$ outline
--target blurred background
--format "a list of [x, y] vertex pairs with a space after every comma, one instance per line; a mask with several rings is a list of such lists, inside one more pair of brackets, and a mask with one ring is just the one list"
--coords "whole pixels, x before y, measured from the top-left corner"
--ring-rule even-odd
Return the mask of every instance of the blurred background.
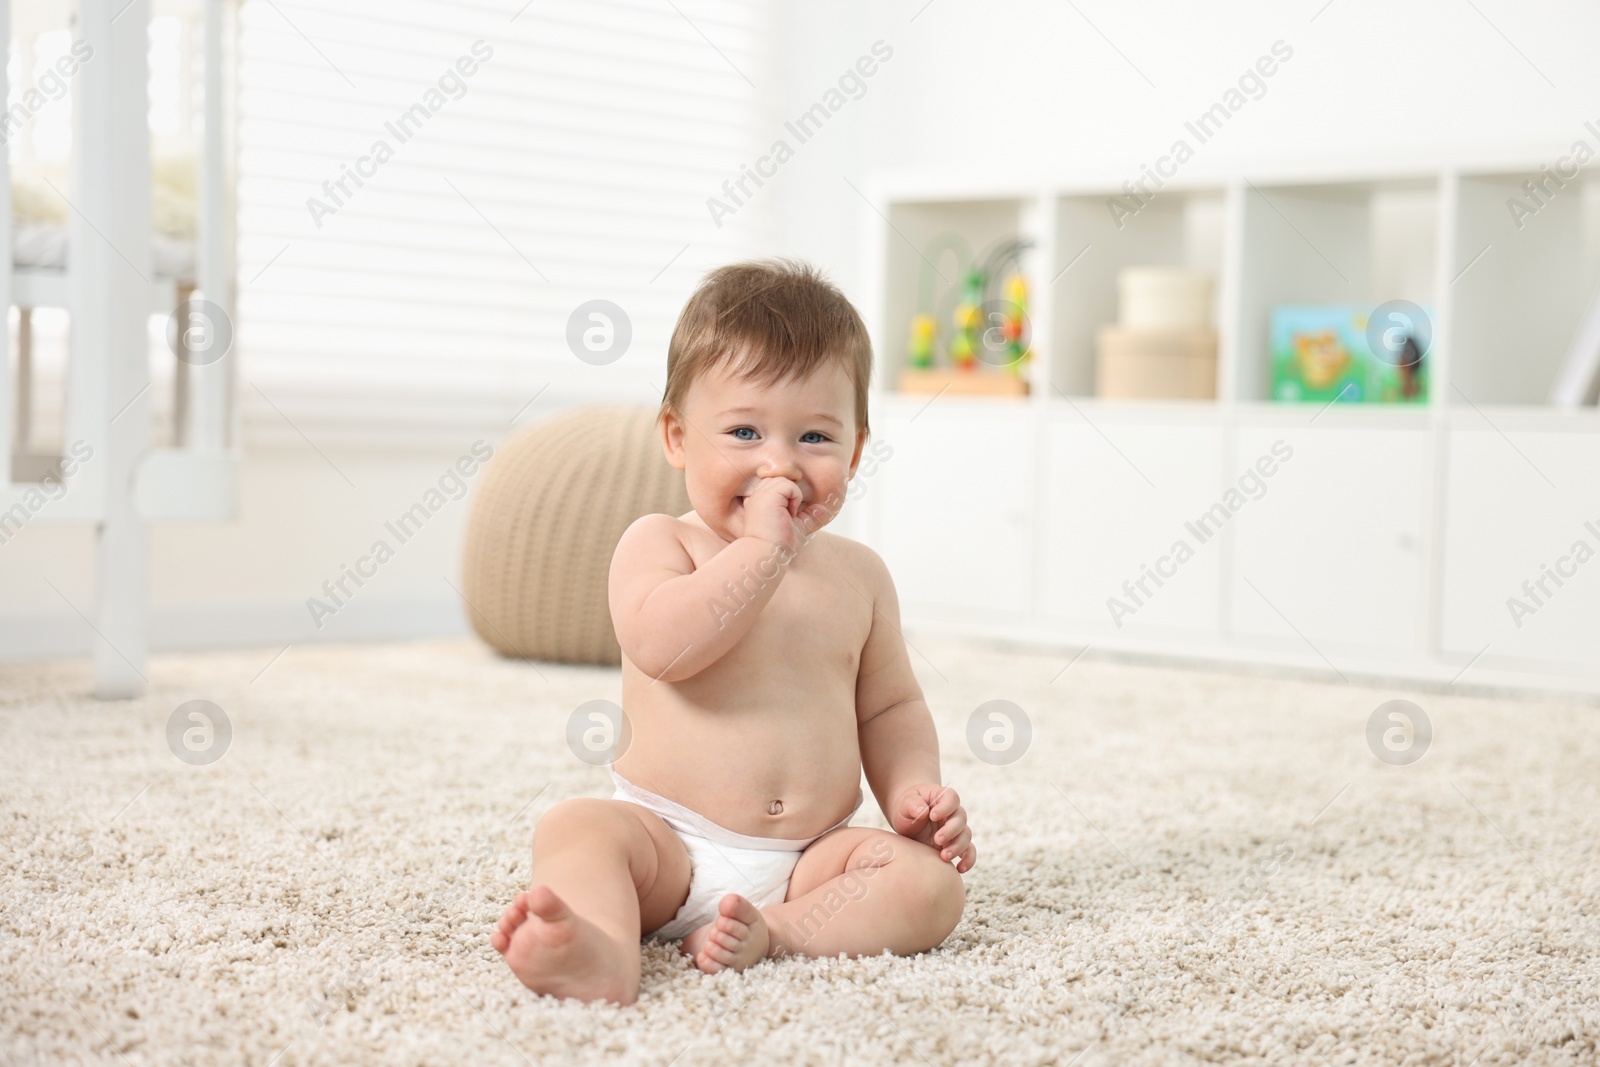
[[[468, 633], [461, 571], [483, 452], [587, 404], [656, 405], [674, 318], [705, 270], [742, 257], [784, 255], [816, 263], [856, 302], [875, 336], [874, 452], [836, 529], [876, 547], [897, 578], [907, 631], [1316, 672], [1597, 689], [1600, 678], [1600, 419], [1593, 405], [1600, 340], [1600, 77], [1582, 42], [1600, 39], [1600, 8], [1551, 2], [1066, 3], [413, 0], [381, 5], [283, 0], [10, 3], [5, 134], [11, 202], [5, 513], [0, 519], [0, 660], [142, 659], [142, 650], [261, 646], [263, 664], [299, 644]], [[138, 55], [147, 68], [133, 80], [109, 58]]]

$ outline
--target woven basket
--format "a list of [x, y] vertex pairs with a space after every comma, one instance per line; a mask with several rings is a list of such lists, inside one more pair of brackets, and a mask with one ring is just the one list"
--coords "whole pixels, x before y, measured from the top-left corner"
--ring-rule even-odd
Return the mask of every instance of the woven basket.
[[682, 473], [669, 465], [662, 452], [654, 407], [596, 406], [577, 409], [533, 426], [503, 443], [482, 474], [466, 530], [463, 589], [474, 629], [483, 640], [504, 656], [581, 664], [620, 665], [621, 656], [609, 612], [607, 593], [609, 567], [616, 544], [627, 527], [642, 515], [659, 512], [681, 515], [690, 509]]

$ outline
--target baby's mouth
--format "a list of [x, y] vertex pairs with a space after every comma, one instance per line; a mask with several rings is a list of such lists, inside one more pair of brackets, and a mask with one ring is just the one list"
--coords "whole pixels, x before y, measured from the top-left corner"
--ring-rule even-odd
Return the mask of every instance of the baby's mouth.
[[[734, 504], [736, 508], [743, 509], [748, 498], [744, 496], [736, 496], [734, 499]], [[810, 502], [802, 500], [799, 511], [803, 511], [810, 506]]]

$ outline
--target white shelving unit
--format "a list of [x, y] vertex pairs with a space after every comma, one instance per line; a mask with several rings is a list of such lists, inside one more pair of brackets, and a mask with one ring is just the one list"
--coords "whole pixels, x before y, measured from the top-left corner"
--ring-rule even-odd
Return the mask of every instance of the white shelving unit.
[[[1532, 601], [1526, 590], [1583, 540], [1600, 553], [1600, 412], [1545, 406], [1563, 359], [1600, 283], [1600, 164], [1571, 181], [1519, 227], [1506, 203], [1569, 145], [1513, 158], [1367, 172], [1315, 169], [1183, 175], [1119, 225], [1106, 200], [1122, 193], [1122, 176], [1011, 188], [917, 176], [883, 177], [868, 185], [865, 307], [878, 358], [873, 397], [874, 434], [895, 448], [865, 492], [858, 530], [890, 563], [908, 625], [1038, 643], [1307, 668], [1337, 677], [1381, 676], [1456, 683], [1552, 686], [1600, 693], [1600, 561], [1559, 564], [1573, 573]], [[1034, 353], [1026, 399], [897, 394], [910, 317], [926, 302], [927, 245], [943, 233], [956, 233], [977, 254], [1006, 237], [1026, 237]], [[1280, 303], [1377, 305], [1395, 298], [1430, 308], [1434, 327], [1425, 405], [1283, 404], [1270, 402], [1269, 315]], [[1117, 316], [1116, 274], [1131, 265], [1180, 265], [1215, 273], [1218, 385], [1216, 402], [1114, 402], [1095, 399], [1094, 333]], [[1187, 525], [1222, 501], [1276, 444], [1294, 454], [1251, 484], [1208, 540]], [[958, 281], [951, 256], [934, 257], [940, 288]], [[1537, 610], [1517, 617], [1508, 601], [1515, 596]], [[1158, 585], [1148, 569], [1171, 571]], [[1193, 552], [1175, 562], [1180, 540]]]

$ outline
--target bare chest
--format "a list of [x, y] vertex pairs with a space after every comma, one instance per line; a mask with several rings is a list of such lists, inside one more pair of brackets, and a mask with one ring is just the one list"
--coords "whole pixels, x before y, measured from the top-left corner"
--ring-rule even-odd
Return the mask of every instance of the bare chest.
[[[861, 652], [870, 631], [872, 607], [863, 580], [854, 573], [847, 553], [837, 544], [811, 543], [802, 552], [815, 554], [796, 561], [779, 573], [775, 564], [745, 573], [738, 582], [726, 582], [718, 600], [706, 609], [723, 622], [744, 611], [760, 611], [755, 623], [725, 661], [728, 668], [760, 669], [768, 678], [781, 677], [796, 671], [809, 672], [814, 681], [824, 676], [854, 682]], [[762, 606], [757, 599], [765, 584], [778, 583], [769, 600]]]

